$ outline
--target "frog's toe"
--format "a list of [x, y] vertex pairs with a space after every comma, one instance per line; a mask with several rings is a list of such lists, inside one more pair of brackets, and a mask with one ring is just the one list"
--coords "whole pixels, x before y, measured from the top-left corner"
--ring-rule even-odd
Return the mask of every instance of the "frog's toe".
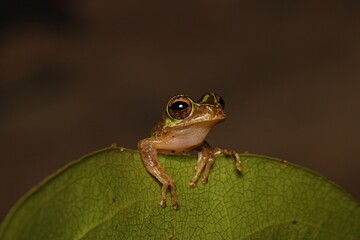
[[241, 164], [239, 163], [237, 163], [236, 166], [237, 170], [241, 173], [243, 173], [243, 168]]
[[192, 181], [190, 181], [189, 184], [189, 186], [193, 188], [196, 187], [196, 182]]
[[204, 176], [202, 179], [202, 183], [205, 184], [208, 182], [208, 178]]
[[172, 204], [172, 206], [174, 210], [178, 210], [180, 207], [178, 203], [176, 202]]
[[166, 207], [166, 199], [161, 199], [160, 204], [161, 207], [164, 208]]

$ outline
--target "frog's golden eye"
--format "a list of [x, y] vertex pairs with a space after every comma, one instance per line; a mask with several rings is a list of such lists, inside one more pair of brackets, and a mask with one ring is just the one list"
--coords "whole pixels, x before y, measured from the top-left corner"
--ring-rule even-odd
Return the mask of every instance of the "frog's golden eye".
[[185, 97], [178, 97], [180, 98], [175, 98], [170, 101], [168, 105], [168, 109], [167, 109], [170, 116], [175, 119], [184, 119], [188, 117], [191, 113], [192, 109], [192, 105], [189, 99]]

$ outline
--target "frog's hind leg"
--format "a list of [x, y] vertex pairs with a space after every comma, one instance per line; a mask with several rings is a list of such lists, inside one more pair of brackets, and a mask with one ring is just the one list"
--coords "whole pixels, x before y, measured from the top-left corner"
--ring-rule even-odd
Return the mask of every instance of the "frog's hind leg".
[[160, 206], [164, 208], [166, 207], [166, 193], [169, 186], [170, 186], [172, 206], [174, 210], [178, 210], [179, 206], [176, 199], [176, 187], [175, 183], [171, 177], [159, 163], [158, 161], [156, 148], [154, 148], [154, 139], [149, 138], [138, 141], [138, 148], [145, 166], [148, 172], [152, 175], [157, 178], [162, 185], [161, 196]]
[[195, 187], [198, 180], [198, 179], [203, 171], [204, 171], [202, 179], [202, 183], [206, 184], [208, 180], [208, 176], [212, 166], [214, 164], [215, 160], [215, 156], [213, 150], [212, 150], [210, 145], [206, 142], [204, 142], [201, 146], [196, 149], [199, 151], [197, 164], [195, 167], [195, 171], [196, 171], [195, 175], [192, 179], [189, 184], [191, 187]]

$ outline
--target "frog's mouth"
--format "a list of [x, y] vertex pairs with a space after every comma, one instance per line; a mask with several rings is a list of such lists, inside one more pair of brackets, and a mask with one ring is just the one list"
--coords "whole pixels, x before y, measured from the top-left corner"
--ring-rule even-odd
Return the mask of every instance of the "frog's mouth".
[[197, 121], [194, 119], [190, 122], [188, 122], [185, 124], [181, 126], [182, 125], [178, 125], [176, 128], [180, 131], [184, 129], [193, 129], [195, 132], [196, 128], [209, 128], [209, 132], [213, 126], [225, 120], [225, 118], [212, 118], [207, 120], [201, 119], [201, 121]]

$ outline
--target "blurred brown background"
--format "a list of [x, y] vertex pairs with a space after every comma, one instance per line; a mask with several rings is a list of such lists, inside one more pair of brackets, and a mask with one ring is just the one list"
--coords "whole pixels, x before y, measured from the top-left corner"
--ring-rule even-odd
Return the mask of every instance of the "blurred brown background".
[[96, 1], [65, 1], [5, 0], [0, 3], [0, 144], [1, 151], [0, 170], [0, 220], [17, 199], [35, 184], [67, 163], [95, 150], [108, 146], [113, 142], [134, 149], [138, 140], [146, 136], [161, 115], [169, 98], [178, 93], [183, 93], [198, 99], [204, 92], [215, 91], [225, 98], [228, 120], [215, 128], [208, 141], [213, 145], [277, 157], [313, 169], [340, 185], [355, 197], [360, 200], [360, 150], [358, 142], [360, 137], [360, 82], [360, 1], [328, 1], [324, 4], [314, 1], [119, 1], [112, 0]]

